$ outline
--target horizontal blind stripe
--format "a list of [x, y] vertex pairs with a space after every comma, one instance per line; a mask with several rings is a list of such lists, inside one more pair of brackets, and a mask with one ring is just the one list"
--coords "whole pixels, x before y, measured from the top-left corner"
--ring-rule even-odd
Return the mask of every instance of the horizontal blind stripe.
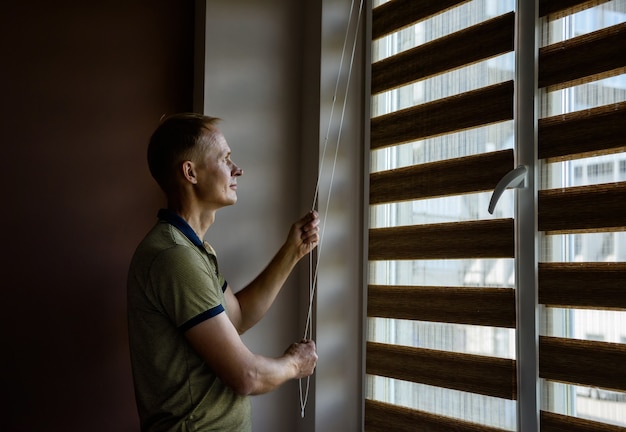
[[505, 432], [505, 430], [478, 424], [471, 423], [430, 413], [378, 401], [366, 399], [365, 404], [364, 427], [366, 432], [399, 432], [414, 431], [447, 432], [451, 431], [458, 432]]
[[539, 119], [538, 126], [538, 155], [539, 159], [556, 158], [567, 159], [572, 156], [583, 155], [587, 153], [623, 148], [626, 144], [626, 102], [620, 102], [615, 104]]
[[514, 85], [512, 80], [502, 83], [467, 92], [376, 117], [371, 119], [371, 148], [375, 149], [479, 126], [513, 119], [513, 97]]
[[514, 162], [513, 149], [452, 159], [377, 172], [370, 174], [370, 204], [377, 204], [438, 197], [493, 190], [501, 178], [513, 168]]
[[515, 298], [515, 290], [508, 288], [445, 287], [417, 286], [395, 286], [369, 285], [367, 297], [367, 316], [387, 318], [488, 326], [507, 328], [515, 328], [516, 321]]
[[[590, 75], [586, 75], [567, 81], [565, 81], [551, 85], [545, 88], [548, 92], [552, 92], [560, 90], [573, 88], [579, 86], [587, 85], [587, 93], [594, 90], [599, 91], [606, 87], [601, 81], [609, 78], [618, 76], [626, 73], [626, 66], [622, 66], [620, 67], [600, 72]], [[580, 94], [586, 90], [581, 87], [574, 90], [577, 95], [582, 95]], [[584, 95], [582, 101], [585, 98]]]
[[539, 0], [538, 6], [539, 16], [542, 17], [556, 12], [571, 13], [609, 1], [610, 0]]
[[380, 376], [490, 396], [511, 399], [516, 399], [516, 369], [514, 360], [494, 357], [490, 357], [402, 346], [368, 342], [366, 350], [366, 373]]
[[403, 260], [436, 259], [487, 258], [512, 258], [514, 254], [514, 223], [512, 219], [496, 219], [476, 221], [407, 226], [388, 228], [373, 228], [369, 230], [369, 260]]
[[511, 12], [506, 14], [483, 22], [411, 49], [372, 64], [371, 77], [371, 93], [375, 94], [408, 84], [430, 76], [454, 69], [509, 52], [514, 50], [514, 32], [515, 14]]
[[452, 8], [468, 1], [469, 0], [422, 0], [418, 2], [411, 0], [392, 0], [373, 9], [372, 14], [372, 39], [375, 40], [387, 34], [394, 32]]
[[555, 381], [599, 387], [621, 391], [626, 391], [626, 373], [623, 373], [626, 362], [626, 344], [622, 344], [552, 337], [540, 336], [539, 345], [539, 377]]
[[626, 310], [626, 263], [622, 262], [587, 262], [583, 263], [539, 263], [538, 270], [538, 293], [539, 303], [555, 307], [564, 307], [604, 309], [621, 309]]
[[581, 231], [585, 232], [604, 231], [611, 229], [621, 230], [626, 227], [626, 182], [613, 183], [558, 189], [550, 189], [539, 191], [538, 198], [538, 230], [548, 232], [561, 233]]
[[539, 49], [538, 72], [538, 86], [541, 88], [578, 79], [584, 77], [626, 66], [626, 23], [622, 23], [545, 47]]
[[540, 411], [540, 430], [543, 432], [604, 432], [624, 432], [624, 427], [605, 423], [601, 423], [590, 420], [574, 417], [544, 411]]

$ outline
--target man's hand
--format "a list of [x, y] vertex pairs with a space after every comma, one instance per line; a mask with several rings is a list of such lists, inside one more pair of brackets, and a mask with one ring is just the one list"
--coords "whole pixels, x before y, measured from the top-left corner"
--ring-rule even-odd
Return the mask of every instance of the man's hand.
[[285, 356], [291, 357], [296, 369], [296, 374], [295, 378], [303, 378], [312, 375], [315, 369], [318, 357], [316, 353], [316, 346], [314, 341], [304, 339], [299, 343], [293, 343], [285, 352]]
[[319, 217], [317, 211], [311, 211], [292, 225], [285, 245], [291, 249], [292, 247], [296, 252], [296, 259], [299, 260], [314, 249], [319, 244]]

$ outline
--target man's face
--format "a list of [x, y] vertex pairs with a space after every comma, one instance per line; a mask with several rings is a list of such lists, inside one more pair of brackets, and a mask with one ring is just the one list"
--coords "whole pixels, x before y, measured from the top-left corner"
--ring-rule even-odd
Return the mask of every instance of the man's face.
[[216, 210], [222, 207], [235, 204], [237, 200], [237, 177], [241, 176], [244, 172], [231, 161], [231, 151], [224, 137], [219, 131], [214, 131], [212, 140], [207, 136], [207, 143], [199, 156], [197, 164], [197, 176], [198, 180], [197, 189], [201, 200], [207, 204], [211, 209]]

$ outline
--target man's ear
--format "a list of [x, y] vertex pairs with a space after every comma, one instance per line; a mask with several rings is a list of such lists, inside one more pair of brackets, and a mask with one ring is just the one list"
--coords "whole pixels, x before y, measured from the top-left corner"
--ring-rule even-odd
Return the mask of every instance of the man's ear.
[[184, 178], [188, 181], [193, 184], [197, 184], [197, 178], [196, 176], [194, 163], [191, 161], [184, 161], [182, 165], [182, 171]]

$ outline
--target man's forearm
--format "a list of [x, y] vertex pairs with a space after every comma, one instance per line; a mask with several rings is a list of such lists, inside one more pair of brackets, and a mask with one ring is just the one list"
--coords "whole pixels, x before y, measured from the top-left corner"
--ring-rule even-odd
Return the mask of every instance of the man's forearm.
[[291, 345], [281, 357], [277, 358], [268, 358], [260, 356], [256, 356], [257, 360], [257, 367], [252, 373], [250, 377], [251, 386], [248, 390], [250, 395], [262, 394], [273, 390], [288, 380], [306, 377], [313, 373], [317, 360], [315, 343], [311, 341], [305, 341]]

